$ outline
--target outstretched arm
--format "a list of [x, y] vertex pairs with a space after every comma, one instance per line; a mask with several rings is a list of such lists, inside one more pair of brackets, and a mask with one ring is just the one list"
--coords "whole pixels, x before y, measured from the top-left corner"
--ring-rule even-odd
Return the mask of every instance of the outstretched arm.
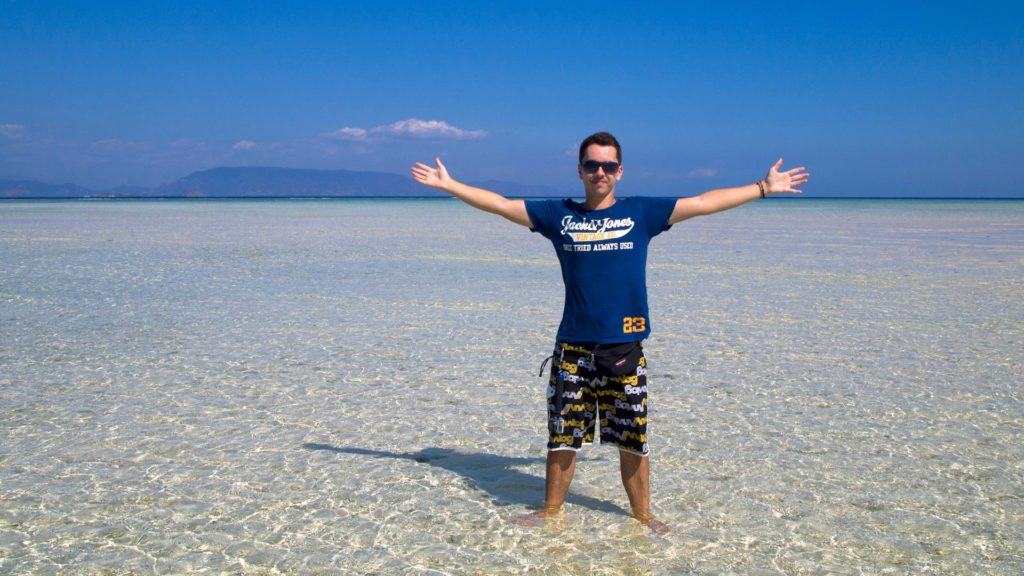
[[532, 226], [523, 200], [513, 200], [487, 190], [466, 185], [451, 178], [439, 158], [435, 158], [436, 167], [431, 167], [418, 162], [411, 168], [412, 175], [416, 181], [433, 188], [446, 192], [472, 206], [481, 210], [499, 215], [513, 222], [528, 227]]
[[695, 216], [707, 215], [733, 208], [755, 199], [762, 197], [762, 187], [765, 194], [802, 193], [796, 188], [808, 181], [809, 175], [804, 167], [796, 168], [780, 172], [782, 161], [781, 157], [770, 169], [766, 177], [758, 183], [737, 187], [712, 190], [694, 197], [682, 198], [677, 201], [669, 222], [673, 224]]

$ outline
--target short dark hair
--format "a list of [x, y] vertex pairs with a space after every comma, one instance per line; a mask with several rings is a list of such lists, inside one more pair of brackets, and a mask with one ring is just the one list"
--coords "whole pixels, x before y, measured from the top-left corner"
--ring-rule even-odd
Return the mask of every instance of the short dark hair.
[[617, 160], [621, 165], [622, 158], [621, 146], [617, 140], [611, 133], [602, 131], [593, 134], [584, 139], [580, 145], [579, 152], [579, 162], [582, 164], [586, 149], [591, 145], [608, 146], [613, 146], [616, 150], [617, 156]]

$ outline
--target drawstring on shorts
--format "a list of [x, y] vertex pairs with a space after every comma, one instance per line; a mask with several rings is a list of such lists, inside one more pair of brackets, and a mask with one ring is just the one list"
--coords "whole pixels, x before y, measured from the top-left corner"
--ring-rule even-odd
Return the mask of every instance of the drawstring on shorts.
[[[555, 396], [553, 400], [556, 414], [549, 419], [549, 426], [556, 434], [564, 434], [564, 418], [563, 414], [564, 406], [564, 390], [563, 369], [561, 365], [564, 360], [565, 346], [559, 346], [560, 352], [558, 353], [559, 361], [555, 384]], [[552, 354], [544, 359], [540, 367], [538, 376], [543, 378], [545, 367], [548, 362], [555, 358], [556, 354]]]

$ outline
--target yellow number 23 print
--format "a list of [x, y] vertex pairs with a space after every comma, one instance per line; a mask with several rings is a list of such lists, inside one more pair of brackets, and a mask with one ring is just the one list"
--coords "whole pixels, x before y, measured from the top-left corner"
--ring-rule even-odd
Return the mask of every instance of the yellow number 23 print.
[[643, 317], [625, 317], [623, 320], [623, 333], [641, 333], [646, 331], [646, 319]]

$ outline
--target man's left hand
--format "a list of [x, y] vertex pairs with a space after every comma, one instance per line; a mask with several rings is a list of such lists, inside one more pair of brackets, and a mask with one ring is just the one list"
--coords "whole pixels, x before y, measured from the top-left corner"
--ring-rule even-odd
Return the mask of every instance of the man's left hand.
[[806, 183], [809, 178], [809, 174], [804, 167], [800, 167], [780, 172], [779, 170], [784, 159], [780, 158], [770, 169], [764, 181], [766, 194], [771, 194], [790, 193], [799, 194], [802, 192], [796, 188]]

